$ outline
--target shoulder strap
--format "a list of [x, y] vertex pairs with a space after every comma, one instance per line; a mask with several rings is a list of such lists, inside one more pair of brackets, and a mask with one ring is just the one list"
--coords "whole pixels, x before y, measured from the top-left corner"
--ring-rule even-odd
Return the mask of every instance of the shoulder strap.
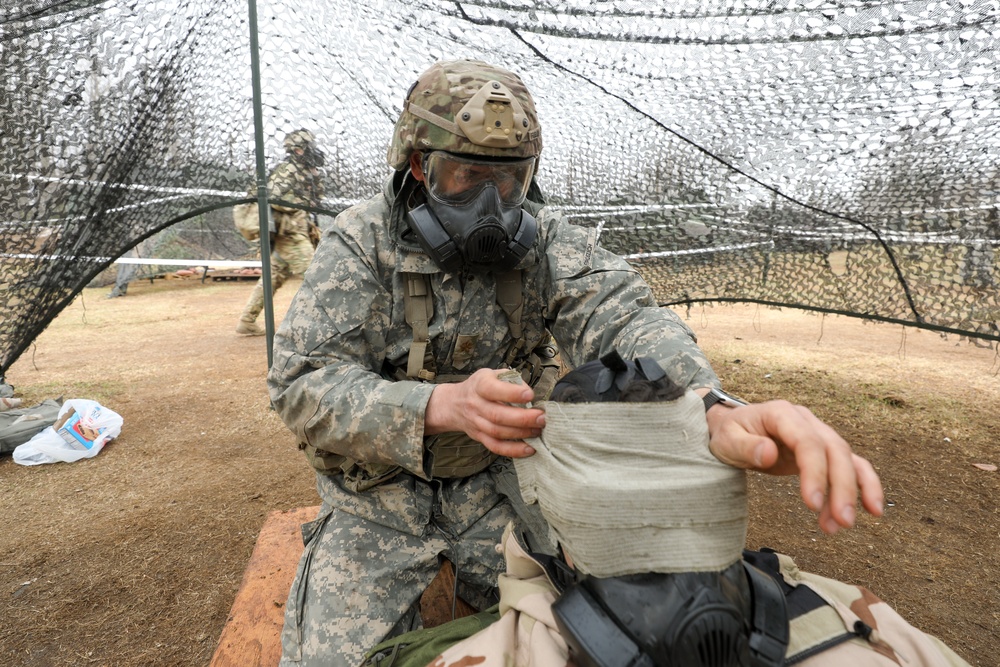
[[765, 573], [780, 586], [785, 602], [789, 627], [786, 637], [787, 648], [784, 666], [789, 667], [861, 635], [857, 630], [846, 628], [841, 618], [826, 600], [806, 585], [793, 586], [788, 584], [781, 575], [779, 558], [773, 550], [763, 548], [759, 551], [743, 550], [743, 561], [748, 573], [754, 570]]
[[505, 358], [505, 363], [509, 366], [523, 349], [525, 342], [522, 323], [523, 305], [523, 297], [522, 270], [512, 270], [496, 274], [496, 301], [507, 317], [509, 330], [514, 341]]
[[428, 274], [412, 273], [404, 273], [403, 278], [405, 285], [404, 299], [405, 317], [413, 332], [412, 341], [408, 356], [406, 376], [410, 378], [424, 380], [432, 380], [435, 376], [434, 369], [427, 369], [427, 354], [429, 323], [433, 316], [433, 301]]
[[[405, 319], [413, 331], [413, 339], [409, 350], [406, 374], [408, 378], [428, 381], [435, 380], [436, 374], [432, 360], [428, 356], [429, 323], [433, 316], [433, 299], [429, 274], [403, 273], [403, 279], [405, 287], [404, 296]], [[522, 323], [523, 297], [522, 270], [514, 270], [496, 274], [496, 301], [506, 316], [509, 330], [514, 341], [504, 358], [507, 366], [511, 365], [524, 346], [525, 342]]]

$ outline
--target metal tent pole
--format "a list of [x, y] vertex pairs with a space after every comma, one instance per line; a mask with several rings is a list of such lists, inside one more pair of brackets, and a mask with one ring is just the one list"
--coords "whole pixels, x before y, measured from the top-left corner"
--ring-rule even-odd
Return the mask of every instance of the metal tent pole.
[[259, 47], [256, 0], [248, 0], [248, 11], [254, 120], [257, 195], [258, 203], [262, 272], [262, 278], [264, 290], [264, 311], [268, 369], [273, 361], [274, 316], [271, 284], [272, 280], [270, 260], [271, 248], [268, 222], [270, 213], [264, 143], [263, 117], [260, 75]]

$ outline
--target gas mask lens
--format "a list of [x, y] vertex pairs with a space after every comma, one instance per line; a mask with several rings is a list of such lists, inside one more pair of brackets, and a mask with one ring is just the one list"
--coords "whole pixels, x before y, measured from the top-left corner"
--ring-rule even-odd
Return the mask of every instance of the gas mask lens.
[[535, 157], [512, 160], [471, 159], [435, 150], [424, 157], [423, 169], [429, 194], [435, 199], [443, 203], [457, 205], [465, 204], [475, 199], [484, 188], [491, 184], [495, 187], [503, 206], [519, 206], [524, 200], [533, 176]]

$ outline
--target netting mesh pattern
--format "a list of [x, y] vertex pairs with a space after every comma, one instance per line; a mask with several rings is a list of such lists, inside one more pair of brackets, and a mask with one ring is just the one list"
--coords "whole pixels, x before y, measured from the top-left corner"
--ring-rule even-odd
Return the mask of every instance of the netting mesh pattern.
[[278, 3], [261, 0], [2, 1], [0, 36], [0, 372], [14, 361], [72, 297], [117, 257], [163, 228], [245, 198], [256, 177], [250, 41], [251, 10], [257, 15], [265, 155], [269, 169], [283, 157], [282, 139], [289, 131], [307, 127], [325, 152], [323, 213], [331, 215], [377, 191], [386, 175], [385, 149], [407, 88], [421, 71], [437, 59], [475, 57], [520, 73], [536, 97], [545, 143], [538, 180], [549, 199], [579, 224], [600, 228], [602, 245], [628, 257], [650, 282], [662, 304], [740, 300], [814, 308], [1000, 339], [995, 247], [1000, 239], [1000, 76], [998, 2], [737, 1], [655, 3], [585, 0], [526, 2], [522, 0], [333, 0]]

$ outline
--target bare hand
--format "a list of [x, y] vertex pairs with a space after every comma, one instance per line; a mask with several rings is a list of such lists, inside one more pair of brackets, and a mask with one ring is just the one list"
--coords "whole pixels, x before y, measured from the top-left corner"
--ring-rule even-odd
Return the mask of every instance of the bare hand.
[[853, 453], [847, 442], [828, 425], [821, 421], [807, 408], [784, 401], [770, 401], [736, 408], [722, 406], [709, 410], [710, 450], [721, 461], [734, 466], [777, 475], [799, 474], [802, 499], [808, 507], [819, 514], [818, 523], [824, 532], [833, 534], [841, 527], [853, 527], [856, 517], [856, 506], [859, 490], [864, 508], [873, 516], [882, 516], [884, 495], [877, 473], [867, 460]]
[[529, 456], [536, 451], [523, 441], [527, 438], [539, 436], [544, 425], [544, 412], [538, 409], [513, 406], [508, 403], [527, 403], [533, 400], [534, 394], [531, 388], [523, 384], [514, 384], [497, 379], [497, 370], [481, 369], [462, 382], [436, 385], [425, 409], [425, 435], [459, 431], [464, 432], [496, 455], [516, 458]]

